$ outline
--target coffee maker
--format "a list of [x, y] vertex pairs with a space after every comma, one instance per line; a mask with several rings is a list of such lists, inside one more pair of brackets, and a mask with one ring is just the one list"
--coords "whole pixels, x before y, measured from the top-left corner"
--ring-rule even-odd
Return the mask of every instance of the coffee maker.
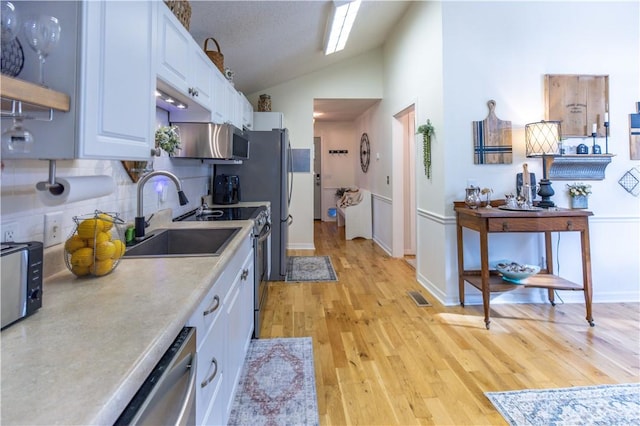
[[241, 198], [240, 193], [240, 189], [239, 176], [235, 175], [228, 175], [223, 174], [219, 175], [216, 175], [214, 179], [213, 190], [213, 204], [235, 204], [239, 202]]

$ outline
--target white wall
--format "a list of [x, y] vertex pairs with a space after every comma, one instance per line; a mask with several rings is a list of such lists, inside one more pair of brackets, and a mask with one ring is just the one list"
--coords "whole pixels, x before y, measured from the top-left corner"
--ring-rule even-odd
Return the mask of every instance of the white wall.
[[[307, 148], [313, 151], [313, 99], [368, 98], [377, 99], [382, 98], [383, 72], [381, 50], [375, 50], [280, 85], [264, 89], [249, 96], [250, 101], [255, 105], [260, 94], [266, 93], [272, 96], [272, 110], [284, 113], [285, 126], [289, 131], [292, 148]], [[295, 220], [290, 228], [288, 249], [313, 249], [313, 188], [314, 182], [313, 173], [295, 173], [293, 196], [290, 211]]]
[[[321, 154], [322, 158], [322, 221], [336, 221], [335, 217], [328, 217], [327, 208], [335, 208], [336, 194], [337, 188], [355, 186], [355, 173], [357, 165], [359, 144], [353, 122], [316, 122], [314, 128], [314, 137], [321, 137], [322, 150]], [[329, 150], [347, 150], [348, 154], [329, 154]]]

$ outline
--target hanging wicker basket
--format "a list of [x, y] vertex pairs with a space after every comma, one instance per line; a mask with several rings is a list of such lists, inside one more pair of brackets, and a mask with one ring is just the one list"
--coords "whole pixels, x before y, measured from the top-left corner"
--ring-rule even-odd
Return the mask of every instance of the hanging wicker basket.
[[[220, 71], [220, 72], [224, 74], [224, 56], [221, 51], [220, 47], [218, 43], [214, 38], [210, 37], [205, 40], [203, 47], [204, 51], [207, 55]], [[207, 45], [209, 40], [213, 40], [216, 46], [217, 51], [211, 50], [207, 50]]]
[[187, 30], [189, 30], [191, 14], [192, 14], [191, 8], [190, 4], [188, 0], [164, 0], [164, 2], [183, 25]]

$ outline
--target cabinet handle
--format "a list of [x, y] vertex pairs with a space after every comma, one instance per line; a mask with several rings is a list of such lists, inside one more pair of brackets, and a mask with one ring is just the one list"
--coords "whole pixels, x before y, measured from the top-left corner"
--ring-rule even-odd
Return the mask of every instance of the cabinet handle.
[[573, 225], [572, 221], [568, 220], [570, 221], [567, 221], [567, 230], [572, 231], [573, 229]]
[[213, 373], [201, 383], [201, 387], [203, 388], [213, 381], [216, 375], [217, 375], [218, 365], [217, 361], [215, 357], [212, 358], [212, 363], [215, 367]]
[[249, 270], [247, 269], [243, 269], [242, 275], [241, 276], [241, 280], [246, 280], [249, 274]]
[[214, 302], [208, 309], [203, 312], [203, 316], [206, 316], [212, 313], [218, 309], [220, 305], [220, 299], [218, 295], [216, 295], [215, 297], [214, 295], [213, 302]]
[[503, 222], [502, 226], [502, 230], [504, 231], [508, 231], [509, 227], [509, 223], [505, 221], [506, 222]]

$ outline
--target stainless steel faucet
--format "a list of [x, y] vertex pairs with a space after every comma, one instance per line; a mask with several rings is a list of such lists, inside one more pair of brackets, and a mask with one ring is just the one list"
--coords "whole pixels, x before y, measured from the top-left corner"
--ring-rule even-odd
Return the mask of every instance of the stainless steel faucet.
[[147, 181], [154, 177], [162, 175], [171, 179], [174, 183], [178, 191], [178, 196], [180, 205], [187, 205], [188, 200], [182, 189], [182, 185], [177, 176], [172, 173], [167, 171], [157, 170], [149, 173], [140, 178], [137, 184], [137, 215], [135, 219], [135, 237], [139, 240], [144, 238], [146, 224], [143, 211], [143, 188]]

